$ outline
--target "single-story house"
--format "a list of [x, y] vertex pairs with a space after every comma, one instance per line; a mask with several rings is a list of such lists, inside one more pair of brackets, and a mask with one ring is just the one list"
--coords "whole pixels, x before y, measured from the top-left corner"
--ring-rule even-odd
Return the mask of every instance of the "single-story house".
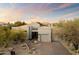
[[27, 32], [27, 39], [32, 40], [37, 40], [43, 42], [51, 42], [52, 38], [51, 35], [52, 37], [51, 32], [51, 27], [49, 26], [39, 26], [41, 25], [37, 23], [33, 23], [31, 24], [17, 27], [13, 27], [12, 29], [19, 30], [26, 30]]

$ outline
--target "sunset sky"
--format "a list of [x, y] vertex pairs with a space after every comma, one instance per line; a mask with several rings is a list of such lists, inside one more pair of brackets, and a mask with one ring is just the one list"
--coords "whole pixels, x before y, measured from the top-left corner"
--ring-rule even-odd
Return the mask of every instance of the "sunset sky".
[[8, 22], [21, 21], [19, 20], [24, 21], [31, 21], [29, 20], [34, 18], [39, 19], [39, 21], [43, 20], [43, 22], [46, 18], [48, 21], [53, 21], [58, 20], [62, 18], [69, 19], [74, 18], [79, 16], [79, 4], [75, 3], [77, 4], [73, 4], [69, 3], [71, 4], [65, 3], [66, 4], [62, 3], [63, 4], [59, 3], [55, 4], [57, 3], [0, 3], [0, 22]]

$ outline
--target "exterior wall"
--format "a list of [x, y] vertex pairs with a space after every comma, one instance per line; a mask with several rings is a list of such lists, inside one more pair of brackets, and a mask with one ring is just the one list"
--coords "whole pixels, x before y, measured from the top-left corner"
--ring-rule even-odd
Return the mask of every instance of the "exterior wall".
[[51, 42], [51, 29], [52, 28], [48, 27], [43, 26], [43, 27], [38, 28], [38, 40], [42, 42]]

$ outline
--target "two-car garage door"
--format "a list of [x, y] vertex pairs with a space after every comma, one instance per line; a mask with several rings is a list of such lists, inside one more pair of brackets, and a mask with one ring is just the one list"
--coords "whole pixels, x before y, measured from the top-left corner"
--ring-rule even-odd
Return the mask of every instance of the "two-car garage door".
[[41, 35], [40, 41], [43, 42], [51, 42], [50, 36], [49, 38], [48, 36], [50, 35], [47, 34], [43, 34], [45, 35]]
[[38, 36], [38, 40], [42, 42], [51, 42], [51, 36], [48, 34], [39, 34]]
[[38, 29], [38, 40], [42, 42], [51, 42], [51, 28], [49, 27], [41, 27], [39, 28]]

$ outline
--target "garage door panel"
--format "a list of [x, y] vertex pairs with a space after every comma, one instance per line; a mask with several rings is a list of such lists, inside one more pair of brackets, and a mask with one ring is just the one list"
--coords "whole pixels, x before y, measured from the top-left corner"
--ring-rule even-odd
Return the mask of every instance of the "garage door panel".
[[51, 40], [50, 41], [50, 36], [46, 35], [42, 35], [41, 37], [41, 41], [44, 42], [50, 42]]

